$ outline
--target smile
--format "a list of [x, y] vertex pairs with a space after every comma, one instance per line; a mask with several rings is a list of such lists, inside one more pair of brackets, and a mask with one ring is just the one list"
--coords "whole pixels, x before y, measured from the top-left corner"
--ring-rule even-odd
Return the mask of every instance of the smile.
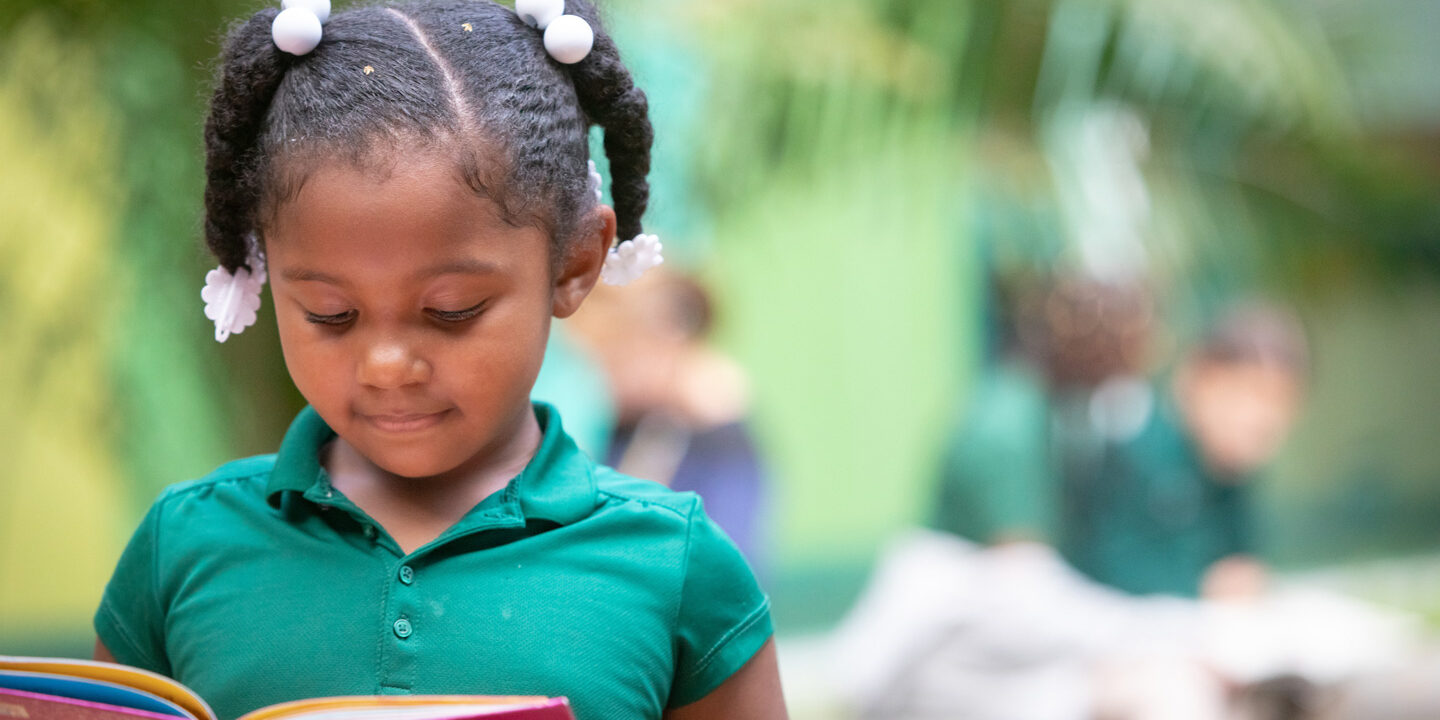
[[424, 430], [439, 424], [449, 410], [432, 413], [419, 413], [360, 415], [363, 419], [375, 428], [383, 432], [394, 433], [406, 433]]

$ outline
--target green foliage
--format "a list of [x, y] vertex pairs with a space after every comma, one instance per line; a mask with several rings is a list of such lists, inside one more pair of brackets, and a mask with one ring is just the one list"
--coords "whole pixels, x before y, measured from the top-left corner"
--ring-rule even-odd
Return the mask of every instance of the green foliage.
[[726, 340], [755, 375], [758, 426], [775, 463], [780, 520], [778, 542], [790, 560], [868, 556], [887, 532], [915, 517], [930, 474], [929, 455], [948, 416], [953, 393], [968, 364], [956, 339], [971, 333], [965, 328], [969, 286], [955, 280], [975, 264], [961, 238], [962, 215], [951, 205], [961, 186], [953, 152], [936, 152], [935, 137], [921, 135], [880, 154], [837, 157], [829, 177], [769, 182], [765, 196], [716, 220], [719, 237], [730, 241], [719, 249], [713, 270], [719, 285], [728, 291]]
[[[196, 301], [198, 280], [206, 270], [198, 249], [195, 229], [203, 181], [193, 102], [182, 64], [164, 44], [135, 41], [109, 47], [110, 66], [126, 70], [113, 76], [107, 97], [119, 111], [127, 141], [121, 146], [123, 182], [131, 193], [117, 227], [119, 254], [135, 279], [123, 317], [128, 341], [119, 345], [114, 354], [116, 387], [120, 390], [117, 409], [124, 417], [151, 420], [128, 423], [122, 428], [122, 443], [133, 508], [146, 507], [163, 485], [205, 473], [231, 450], [221, 439], [226, 428], [220, 411], [227, 405], [220, 374], [206, 367], [219, 360], [203, 342], [211, 330]], [[177, 108], [192, 108], [192, 112], [176, 113]]]
[[[6, 3], [0, 13], [0, 156], [6, 159], [0, 178], [0, 302], [5, 349], [0, 355], [0, 446], [9, 461], [7, 477], [0, 485], [0, 566], [7, 577], [44, 577], [41, 583], [14, 583], [0, 590], [0, 617], [26, 619], [23, 625], [0, 624], [0, 640], [40, 652], [82, 650], [101, 587], [129, 531], [161, 486], [206, 472], [237, 450], [272, 449], [287, 411], [273, 412], [271, 424], [245, 422], [267, 403], [294, 405], [274, 343], [224, 355], [207, 341], [211, 331], [200, 310], [198, 291], [207, 264], [198, 242], [201, 177], [200, 133], [207, 59], [215, 53], [219, 29], [239, 3], [188, 4], [182, 12], [155, 2], [150, 11], [131, 3]], [[227, 376], [256, 384], [226, 383]]]
[[7, 165], [0, 179], [0, 309], [0, 333], [6, 348], [0, 355], [0, 455], [5, 458], [5, 479], [0, 484], [0, 573], [10, 580], [0, 585], [0, 618], [26, 618], [25, 627], [3, 625], [0, 641], [19, 632], [68, 626], [92, 612], [105, 577], [119, 550], [121, 493], [113, 438], [124, 420], [113, 413], [115, 395], [109, 378], [109, 357], [115, 346], [126, 278], [117, 263], [112, 242], [113, 219], [124, 198], [118, 190], [115, 117], [98, 98], [95, 56], [38, 18], [14, 28], [0, 56], [0, 155]]
[[916, 515], [929, 476], [930, 452], [970, 362], [957, 339], [971, 334], [975, 261], [965, 232], [974, 97], [958, 79], [975, 15], [967, 5], [925, 0], [887, 4], [839, 0], [818, 14], [811, 3], [783, 1], [693, 4], [664, 11], [679, 16], [673, 26], [705, 29], [689, 38], [711, 63], [701, 128], [691, 149], [700, 200], [714, 214], [715, 252], [709, 270], [724, 299], [723, 340], [754, 373], [757, 423], [774, 465], [777, 488], [777, 539], [783, 563], [867, 559], [881, 538]]

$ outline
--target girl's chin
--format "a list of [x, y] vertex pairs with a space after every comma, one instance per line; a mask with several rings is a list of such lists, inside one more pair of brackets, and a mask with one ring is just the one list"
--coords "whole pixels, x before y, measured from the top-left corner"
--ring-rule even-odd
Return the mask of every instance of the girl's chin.
[[350, 443], [357, 453], [376, 469], [392, 477], [422, 481], [452, 474], [463, 462], [450, 462], [434, 444], [405, 443], [406, 447], [395, 447], [388, 443], [378, 443], [372, 438], [364, 444]]
[[395, 477], [419, 482], [439, 478], [453, 474], [460, 465], [452, 464], [436, 463], [432, 456], [424, 459], [398, 458], [382, 458], [380, 462], [372, 461], [378, 468]]

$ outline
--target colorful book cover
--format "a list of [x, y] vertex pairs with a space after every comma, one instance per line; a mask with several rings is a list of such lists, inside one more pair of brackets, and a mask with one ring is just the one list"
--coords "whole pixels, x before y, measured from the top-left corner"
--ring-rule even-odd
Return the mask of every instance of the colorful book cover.
[[[203, 699], [181, 684], [163, 676], [128, 666], [89, 660], [0, 656], [0, 719], [19, 718], [31, 720], [217, 720], [213, 712]], [[247, 714], [239, 720], [574, 720], [567, 698], [534, 696], [418, 695], [414, 696], [362, 696], [307, 699], [273, 705]]]

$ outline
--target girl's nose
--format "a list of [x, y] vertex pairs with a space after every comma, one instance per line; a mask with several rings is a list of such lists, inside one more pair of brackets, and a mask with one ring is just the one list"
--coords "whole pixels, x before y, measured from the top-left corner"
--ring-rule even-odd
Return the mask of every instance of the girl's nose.
[[431, 376], [431, 367], [427, 361], [413, 352], [403, 344], [395, 342], [378, 342], [369, 347], [358, 368], [357, 381], [363, 385], [384, 389], [390, 389], [428, 382]]

